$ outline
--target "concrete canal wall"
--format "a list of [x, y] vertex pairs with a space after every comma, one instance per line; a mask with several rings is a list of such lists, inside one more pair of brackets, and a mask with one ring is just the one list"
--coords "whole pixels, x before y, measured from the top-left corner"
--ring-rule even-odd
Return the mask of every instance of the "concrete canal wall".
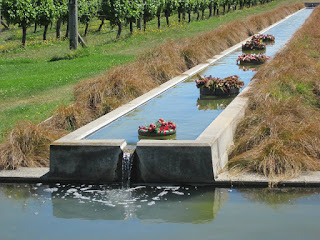
[[[244, 115], [249, 100], [243, 95], [250, 87], [250, 83], [244, 91], [235, 98], [228, 106], [207, 128], [196, 140], [180, 141], [141, 140], [137, 144], [136, 150], [134, 154], [132, 174], [132, 183], [175, 183], [180, 184], [213, 183], [220, 170], [225, 166], [228, 160], [228, 151], [233, 144], [234, 133], [237, 125]], [[60, 139], [52, 144], [50, 150], [50, 169], [49, 176], [56, 179], [81, 180], [100, 180], [106, 182], [120, 182], [121, 178], [122, 158], [123, 150], [127, 144], [124, 140], [87, 140], [86, 137], [126, 114], [172, 87], [203, 70], [224, 56], [239, 48], [249, 38], [226, 50], [203, 63], [189, 70], [125, 105], [113, 111]], [[293, 14], [259, 33], [263, 33], [293, 15]]]
[[91, 181], [91, 180], [95, 180], [103, 182], [121, 182], [122, 176], [122, 166], [123, 148], [126, 144], [124, 140], [111, 140], [107, 141], [95, 140], [88, 140], [86, 141], [73, 141], [54, 143], [50, 146], [50, 177], [58, 179], [78, 180], [79, 179]]

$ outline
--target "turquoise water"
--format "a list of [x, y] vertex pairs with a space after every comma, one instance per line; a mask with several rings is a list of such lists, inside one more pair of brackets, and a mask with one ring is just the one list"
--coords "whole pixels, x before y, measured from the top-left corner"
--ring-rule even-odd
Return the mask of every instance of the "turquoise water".
[[127, 189], [112, 188], [104, 185], [56, 185], [0, 184], [0, 240], [22, 240], [90, 239], [94, 240], [105, 239], [230, 239], [242, 240], [255, 239], [288, 239], [292, 240], [313, 239], [318, 240], [320, 235], [319, 221], [320, 213], [320, 189], [297, 189], [292, 188], [284, 189], [230, 189], [206, 187], [139, 187]]
[[[173, 121], [177, 124], [177, 133], [174, 139], [181, 140], [195, 140], [207, 127], [224, 109], [229, 101], [216, 99], [201, 101], [199, 91], [192, 80], [188, 80], [179, 84], [172, 88], [126, 115], [120, 118], [98, 131], [86, 138], [89, 139], [125, 139], [127, 143], [135, 145], [138, 141], [138, 126], [152, 123], [156, 121], [160, 118]], [[276, 40], [274, 45], [267, 45], [266, 55], [273, 57], [276, 52], [280, 50], [298, 28], [303, 24], [305, 20], [311, 13], [312, 9], [307, 9], [300, 12], [278, 25], [268, 31], [267, 33], [275, 35]], [[232, 75], [238, 75], [245, 84], [249, 84], [255, 73], [252, 71], [245, 71], [236, 64], [237, 57], [243, 52], [241, 50], [237, 50], [226, 56], [213, 65], [209, 67], [204, 71], [199, 74], [204, 75], [211, 75], [222, 78]]]

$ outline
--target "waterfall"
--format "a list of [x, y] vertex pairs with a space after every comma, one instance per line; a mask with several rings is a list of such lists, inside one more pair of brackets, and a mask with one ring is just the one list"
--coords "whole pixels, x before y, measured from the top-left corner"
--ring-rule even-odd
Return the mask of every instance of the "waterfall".
[[130, 186], [131, 172], [133, 160], [134, 152], [136, 147], [134, 146], [129, 145], [123, 150], [122, 167], [122, 188], [129, 188]]

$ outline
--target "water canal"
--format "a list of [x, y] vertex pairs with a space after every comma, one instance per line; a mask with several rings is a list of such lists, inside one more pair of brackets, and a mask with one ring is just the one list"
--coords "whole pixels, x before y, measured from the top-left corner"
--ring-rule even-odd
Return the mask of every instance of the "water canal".
[[160, 239], [234, 239], [242, 240], [253, 239], [300, 239], [319, 239], [320, 232], [318, 220], [320, 216], [320, 189], [314, 189], [229, 189], [205, 187], [140, 187], [125, 189], [114, 188], [102, 185], [68, 185], [58, 184], [54, 185], [0, 184], [0, 230], [1, 238], [6, 240], [15, 239], [31, 240], [38, 239], [44, 240], [59, 239]]
[[[221, 98], [201, 99], [199, 91], [193, 80], [197, 77], [194, 77], [178, 84], [157, 97], [152, 99], [140, 107], [118, 119], [86, 138], [88, 139], [125, 139], [129, 145], [135, 145], [139, 140], [137, 132], [138, 126], [152, 123], [156, 121], [160, 118], [173, 121], [177, 124], [177, 133], [173, 138], [177, 140], [195, 140], [223, 110], [231, 102], [233, 98]], [[273, 57], [286, 43], [309, 16], [313, 9], [304, 9], [266, 32], [266, 34], [270, 34], [274, 35], [276, 39], [275, 44], [271, 45], [267, 45], [266, 52], [268, 56]], [[232, 75], [238, 75], [247, 87], [255, 73], [252, 69], [244, 69], [235, 64], [239, 54], [243, 51], [239, 49], [225, 56], [199, 74], [207, 76], [211, 75], [222, 78]]]

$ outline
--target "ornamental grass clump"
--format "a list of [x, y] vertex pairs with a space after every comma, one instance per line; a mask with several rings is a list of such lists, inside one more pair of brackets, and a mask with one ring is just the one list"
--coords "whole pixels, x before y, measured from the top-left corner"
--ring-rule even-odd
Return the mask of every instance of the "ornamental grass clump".
[[257, 79], [252, 86], [251, 90], [248, 94], [250, 104], [245, 118], [237, 129], [234, 147], [230, 155], [230, 160], [228, 166], [230, 170], [256, 172], [275, 180], [287, 179], [298, 176], [303, 171], [320, 171], [320, 96], [319, 92], [320, 68], [320, 29], [318, 25], [320, 18], [320, 8], [316, 8], [301, 28], [297, 31], [284, 49], [275, 56], [273, 60], [261, 67], [254, 78]]
[[39, 167], [48, 166], [49, 161], [49, 149], [50, 143], [58, 138], [63, 136], [67, 132], [62, 130], [54, 130], [48, 125], [44, 123], [44, 124], [37, 125], [29, 122], [20, 122], [14, 130], [9, 134], [7, 142], [0, 145], [0, 169], [15, 169], [19, 167]]

